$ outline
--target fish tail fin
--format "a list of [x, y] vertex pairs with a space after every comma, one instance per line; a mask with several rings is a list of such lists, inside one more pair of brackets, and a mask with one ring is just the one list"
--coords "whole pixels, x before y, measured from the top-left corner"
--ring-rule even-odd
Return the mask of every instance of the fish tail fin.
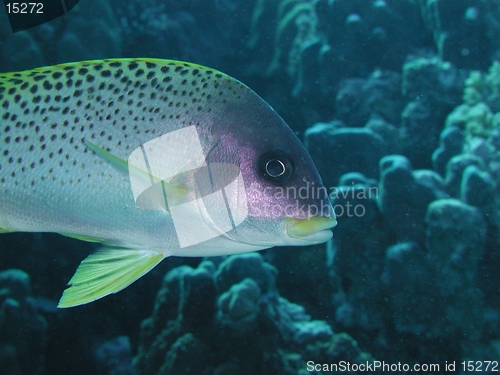
[[58, 305], [59, 308], [67, 308], [89, 303], [110, 294], [119, 292], [154, 268], [165, 257], [163, 254], [147, 250], [130, 249], [121, 247], [105, 247], [88, 256], [88, 257], [81, 262], [74, 275], [68, 283], [69, 287], [63, 293]]

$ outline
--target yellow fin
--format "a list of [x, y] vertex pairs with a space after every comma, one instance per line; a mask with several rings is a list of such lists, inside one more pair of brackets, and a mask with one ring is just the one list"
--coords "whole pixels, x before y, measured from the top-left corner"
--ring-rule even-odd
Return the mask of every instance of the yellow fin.
[[92, 302], [107, 295], [118, 292], [126, 287], [144, 275], [157, 265], [164, 258], [163, 254], [145, 250], [130, 249], [118, 248], [103, 248], [92, 254], [83, 260], [68, 284], [70, 287], [65, 290], [59, 302], [58, 307], [63, 308], [72, 307]]

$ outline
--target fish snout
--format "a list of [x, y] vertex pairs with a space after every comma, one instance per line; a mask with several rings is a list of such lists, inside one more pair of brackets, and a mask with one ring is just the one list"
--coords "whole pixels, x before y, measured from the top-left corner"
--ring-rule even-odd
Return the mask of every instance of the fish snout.
[[322, 243], [328, 241], [333, 235], [331, 229], [337, 225], [337, 222], [334, 215], [333, 216], [327, 217], [319, 216], [301, 219], [291, 218], [286, 218], [286, 232], [289, 237], [309, 243]]

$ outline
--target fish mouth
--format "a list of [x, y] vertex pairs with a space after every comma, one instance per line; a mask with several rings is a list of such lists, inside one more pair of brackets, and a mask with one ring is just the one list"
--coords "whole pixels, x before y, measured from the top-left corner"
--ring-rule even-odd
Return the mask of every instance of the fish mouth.
[[334, 235], [330, 229], [336, 226], [337, 224], [335, 217], [312, 217], [304, 219], [286, 218], [286, 232], [288, 236], [308, 243], [322, 243], [327, 241]]

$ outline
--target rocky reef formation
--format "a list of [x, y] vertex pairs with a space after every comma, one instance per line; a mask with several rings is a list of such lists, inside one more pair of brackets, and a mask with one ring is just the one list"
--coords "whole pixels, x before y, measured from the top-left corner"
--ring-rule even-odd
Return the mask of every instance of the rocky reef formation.
[[45, 361], [44, 354], [47, 337], [47, 324], [45, 318], [39, 313], [36, 302], [31, 296], [30, 276], [26, 272], [16, 269], [11, 269], [0, 272], [0, 362], [3, 373], [14, 375], [45, 375]]
[[[498, 175], [499, 126], [495, 123], [498, 63], [494, 63], [487, 74], [472, 72], [464, 84], [464, 103], [453, 109], [459, 102], [456, 91], [460, 86], [452, 67], [434, 60], [411, 61], [403, 66], [402, 92], [405, 99], [410, 101], [401, 113], [402, 120], [397, 131], [400, 142], [394, 150], [404, 154], [382, 156], [372, 148], [375, 142], [365, 143], [361, 134], [338, 145], [337, 133], [366, 129], [336, 123], [315, 125], [305, 133], [306, 143], [320, 167], [329, 161], [318, 157], [325, 144], [335, 146], [331, 163], [324, 169], [325, 180], [337, 186], [337, 191], [352, 191], [353, 195], [336, 193], [333, 200], [340, 223], [329, 251], [332, 260], [331, 282], [334, 287], [332, 306], [336, 312], [333, 326], [352, 333], [362, 345], [374, 340], [381, 343], [372, 354], [384, 358], [406, 358], [411, 361], [434, 360], [444, 362], [451, 352], [461, 358], [498, 353], [500, 299], [491, 284], [500, 285], [496, 270], [500, 267], [499, 244], [500, 185]], [[419, 116], [406, 114], [408, 105], [434, 105], [435, 111], [426, 113], [433, 118], [416, 126], [405, 123], [405, 116], [413, 123]], [[367, 163], [348, 162], [351, 173], [347, 173], [342, 160], [354, 160], [362, 143]], [[378, 180], [376, 194], [359, 193], [368, 189], [375, 183], [366, 181], [366, 176]], [[490, 115], [472, 116], [480, 105]], [[418, 345], [420, 352], [408, 357], [410, 345]], [[347, 206], [358, 207], [358, 214], [347, 215]], [[379, 160], [379, 171], [373, 172], [373, 160]], [[399, 342], [405, 343], [400, 350], [393, 351]], [[414, 169], [414, 165], [425, 166], [429, 169]], [[416, 142], [406, 146], [405, 139]], [[335, 153], [342, 149], [342, 157]]]
[[[490, 360], [500, 356], [500, 150], [500, 8], [497, 1], [469, 0], [393, 0], [167, 1], [153, 0], [122, 2], [89, 0], [83, 8], [83, 2], [67, 15], [35, 29], [11, 34], [4, 12], [0, 12], [0, 72], [70, 61], [106, 57], [137, 56], [182, 59], [213, 66], [241, 79], [271, 103], [305, 142], [329, 190], [339, 221], [333, 241], [325, 246], [274, 250], [224, 259], [168, 261], [131, 289], [75, 311], [56, 311], [54, 304], [78, 263], [93, 248], [51, 235], [6, 235], [0, 244], [2, 268], [23, 268], [37, 282], [32, 299], [26, 272], [11, 270], [0, 272], [0, 363], [8, 374], [38, 374], [46, 368], [53, 374], [143, 374], [182, 373], [217, 374], [249, 373], [306, 374], [306, 362], [362, 361], [373, 358], [397, 362], [443, 363], [447, 360]], [[173, 268], [165, 277], [149, 318], [150, 306], [164, 273]]]
[[306, 361], [314, 361], [318, 363], [334, 363], [343, 360], [359, 363], [374, 360], [370, 355], [362, 351], [351, 337], [345, 334], [335, 334], [326, 322], [312, 319], [301, 306], [292, 303], [280, 296], [275, 287], [275, 281], [277, 270], [256, 253], [228, 257], [217, 266], [211, 261], [203, 261], [196, 269], [185, 265], [174, 269], [167, 274], [157, 295], [155, 306], [151, 316], [142, 322], [141, 337], [138, 353], [134, 360], [137, 375], [149, 375], [169, 373], [182, 374], [196, 373], [201, 374], [306, 374]]

